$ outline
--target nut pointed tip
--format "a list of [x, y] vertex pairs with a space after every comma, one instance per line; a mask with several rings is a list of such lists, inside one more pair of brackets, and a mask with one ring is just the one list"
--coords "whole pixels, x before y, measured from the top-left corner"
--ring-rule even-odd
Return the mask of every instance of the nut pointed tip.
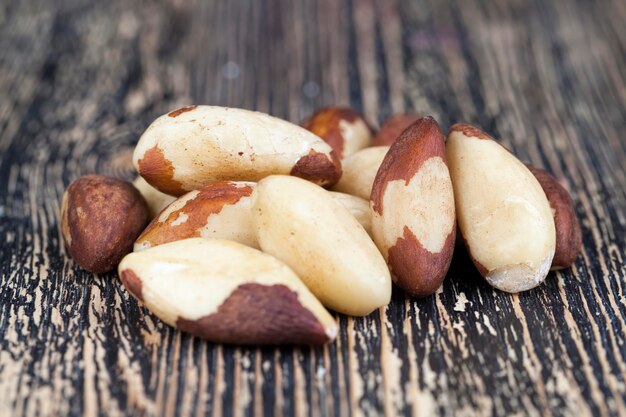
[[456, 123], [450, 127], [448, 132], [448, 136], [455, 132], [459, 132], [465, 136], [470, 137], [487, 140], [495, 140], [493, 137], [480, 129], [468, 124], [462, 123]]
[[554, 253], [553, 250], [541, 263], [538, 267], [532, 267], [527, 264], [509, 265], [489, 271], [485, 276], [486, 281], [492, 286], [499, 290], [511, 293], [517, 293], [533, 289], [543, 283], [548, 274]]

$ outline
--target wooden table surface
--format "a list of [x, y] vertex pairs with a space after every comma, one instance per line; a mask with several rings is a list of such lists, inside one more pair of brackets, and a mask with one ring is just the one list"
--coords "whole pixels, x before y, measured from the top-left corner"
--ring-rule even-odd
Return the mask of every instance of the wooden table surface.
[[[87, 1], [4, 1], [0, 8], [0, 416], [113, 416], [124, 415], [229, 416], [443, 415], [626, 416], [626, 172], [626, 1], [351, 0]], [[337, 341], [321, 348], [262, 348], [213, 345], [167, 327], [129, 296], [114, 273], [97, 276], [82, 271], [66, 256], [60, 237], [58, 215], [60, 196], [69, 182], [83, 174], [98, 173], [133, 179], [130, 155], [139, 135], [158, 114], [188, 103], [227, 105], [261, 110], [297, 122], [321, 105], [342, 104], [362, 110], [376, 125], [395, 112], [412, 111], [435, 116], [444, 130], [457, 120], [476, 124], [500, 139], [522, 159], [551, 170], [572, 194], [584, 233], [584, 249], [574, 268], [550, 274], [543, 286], [516, 296], [493, 290], [483, 282], [465, 256], [458, 254], [442, 288], [433, 296], [415, 301], [395, 290], [391, 305], [362, 319], [337, 315], [341, 329]]]

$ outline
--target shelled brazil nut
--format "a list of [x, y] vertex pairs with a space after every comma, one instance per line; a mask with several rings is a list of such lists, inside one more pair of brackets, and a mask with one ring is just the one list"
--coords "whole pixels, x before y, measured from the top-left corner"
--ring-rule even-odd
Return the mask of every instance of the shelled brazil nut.
[[133, 154], [133, 162], [139, 173], [147, 182], [164, 193], [179, 196], [214, 181], [224, 180], [255, 181], [272, 174], [285, 174], [297, 176], [324, 186], [334, 185], [341, 175], [341, 164], [332, 148], [318, 137], [305, 129], [281, 119], [262, 113], [242, 109], [213, 106], [189, 106], [171, 112], [158, 118], [149, 126], [140, 139]]
[[365, 315], [389, 302], [391, 294], [391, 279], [385, 261], [365, 230], [352, 215], [325, 190], [309, 182], [290, 176], [270, 176], [260, 181], [257, 186], [257, 193], [253, 208], [256, 217], [257, 233], [261, 249], [283, 261], [295, 271], [303, 281], [325, 306], [342, 313], [358, 316]]
[[375, 178], [371, 195], [372, 217], [372, 229], [374, 240], [389, 263], [394, 283], [412, 295], [422, 297], [432, 294], [439, 288], [449, 268], [455, 244], [456, 226], [454, 195], [446, 160], [444, 137], [436, 121], [430, 116], [419, 119], [403, 132], [391, 146], [384, 159]]
[[549, 203], [538, 181], [525, 165], [487, 134], [472, 126], [464, 124], [456, 124], [450, 128], [447, 141], [447, 155], [454, 191], [458, 223], [468, 251], [479, 271], [491, 285], [501, 290], [514, 293], [534, 288], [544, 280], [550, 268], [555, 250], [555, 226]]
[[253, 344], [321, 344], [333, 340], [337, 333], [337, 325], [331, 316], [292, 271], [284, 264], [271, 256], [233, 241], [201, 238], [191, 238], [162, 245], [127, 255], [119, 265], [119, 275], [126, 288], [151, 311], [166, 323], [201, 338], [218, 343]]

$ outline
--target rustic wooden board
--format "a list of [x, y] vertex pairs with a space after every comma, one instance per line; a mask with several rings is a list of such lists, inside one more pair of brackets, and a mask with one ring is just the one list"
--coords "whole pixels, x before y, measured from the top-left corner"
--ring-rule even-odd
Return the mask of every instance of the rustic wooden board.
[[[283, 0], [143, 1], [7, 1], [0, 2], [0, 359], [0, 416], [232, 415], [236, 416], [441, 415], [626, 416], [626, 169], [626, 41], [624, 1], [516, 1]], [[64, 253], [56, 217], [63, 188], [78, 175], [95, 172], [133, 179], [130, 155], [139, 134], [155, 116], [187, 103], [208, 103], [257, 109], [298, 122], [322, 104], [346, 104], [362, 110], [376, 124], [392, 113], [408, 110], [436, 116], [445, 130], [456, 121], [475, 123], [501, 139], [522, 158], [553, 171], [572, 193], [584, 232], [584, 251], [573, 269], [551, 274], [541, 288], [516, 296], [494, 291], [482, 282], [464, 255], [458, 255], [441, 291], [428, 299], [411, 300], [396, 291], [389, 306], [365, 318], [338, 317], [342, 329], [337, 342], [322, 348], [245, 348], [213, 345], [170, 329], [130, 298], [114, 274], [95, 276], [78, 269]]]

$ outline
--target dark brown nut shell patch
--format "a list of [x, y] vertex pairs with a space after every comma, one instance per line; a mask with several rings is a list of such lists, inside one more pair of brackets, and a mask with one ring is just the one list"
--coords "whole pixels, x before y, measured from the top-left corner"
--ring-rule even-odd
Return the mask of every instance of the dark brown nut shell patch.
[[135, 240], [148, 221], [149, 217], [147, 204], [139, 192], [130, 182], [98, 175], [88, 175], [80, 178], [73, 182], [65, 192], [61, 216], [61, 228], [67, 250], [76, 263], [86, 270], [96, 273], [102, 273], [114, 269], [124, 255], [131, 251]]

